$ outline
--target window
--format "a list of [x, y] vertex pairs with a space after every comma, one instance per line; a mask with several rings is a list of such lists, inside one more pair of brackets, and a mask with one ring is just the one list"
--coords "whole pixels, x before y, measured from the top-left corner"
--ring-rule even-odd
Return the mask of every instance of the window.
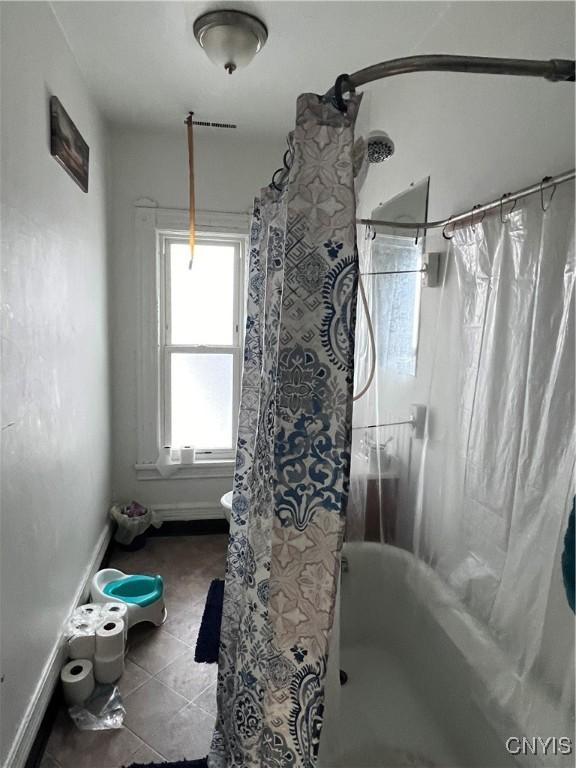
[[240, 385], [240, 305], [240, 278], [243, 244], [240, 238], [212, 235], [197, 235], [194, 257], [190, 263], [190, 250], [186, 235], [160, 233], [161, 272], [160, 295], [161, 326], [160, 331], [161, 393], [162, 412], [161, 417], [162, 444], [178, 449], [184, 446], [194, 446], [199, 459], [233, 458]]
[[416, 371], [421, 283], [422, 244], [415, 245], [415, 238], [378, 234], [372, 242], [372, 272], [390, 272], [395, 274], [381, 275], [373, 278], [375, 317], [374, 329], [377, 341], [377, 358], [380, 368], [391, 370], [399, 374], [415, 376]]
[[135, 205], [135, 230], [136, 284], [139, 290], [138, 317], [139, 334], [137, 388], [137, 451], [135, 469], [138, 480], [158, 480], [161, 476], [156, 466], [161, 446], [194, 445], [197, 452], [194, 465], [179, 465], [169, 477], [177, 479], [221, 477], [232, 478], [241, 371], [241, 345], [244, 326], [244, 263], [250, 222], [248, 214], [197, 211], [197, 244], [192, 269], [189, 269], [188, 216], [186, 211], [159, 208], [153, 201], [144, 198]]
[[[416, 231], [408, 236], [406, 230], [392, 224], [384, 229], [378, 228], [370, 249], [370, 271], [391, 273], [370, 278], [371, 284], [374, 328], [377, 341], [377, 358], [380, 369], [402, 375], [416, 376], [420, 312], [421, 286], [425, 233]], [[375, 208], [372, 212], [372, 219], [402, 224], [427, 221], [430, 178], [426, 178]]]

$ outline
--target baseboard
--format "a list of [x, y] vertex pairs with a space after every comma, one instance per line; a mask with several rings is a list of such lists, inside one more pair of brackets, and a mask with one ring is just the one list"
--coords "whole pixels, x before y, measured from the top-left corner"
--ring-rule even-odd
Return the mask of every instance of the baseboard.
[[223, 518], [221, 519], [174, 520], [164, 521], [159, 528], [151, 527], [147, 533], [147, 537], [186, 536], [185, 537], [221, 534], [225, 535], [229, 535], [229, 523]]
[[[3, 768], [24, 768], [33, 746], [43, 718], [58, 681], [61, 668], [67, 657], [62, 635], [56, 643], [44, 668], [43, 673], [19, 728]], [[107, 523], [100, 537], [91, 560], [84, 573], [82, 580], [71, 605], [71, 611], [78, 605], [85, 601], [89, 593], [92, 577], [99, 568], [111, 539], [111, 525]]]
[[216, 502], [186, 502], [184, 503], [162, 504], [152, 505], [152, 509], [155, 514], [156, 519], [160, 522], [183, 521], [206, 520], [221, 520], [225, 518], [221, 505]]

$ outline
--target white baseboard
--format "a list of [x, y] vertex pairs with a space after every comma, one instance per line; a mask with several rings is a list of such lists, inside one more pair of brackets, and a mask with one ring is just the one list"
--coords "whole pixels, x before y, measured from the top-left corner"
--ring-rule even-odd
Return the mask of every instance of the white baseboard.
[[[15, 736], [13, 743], [3, 768], [23, 768], [27, 759], [51, 697], [58, 682], [61, 668], [66, 659], [66, 649], [61, 635], [53, 648], [27, 710]], [[70, 614], [80, 603], [85, 602], [90, 590], [91, 581], [94, 574], [99, 568], [111, 538], [111, 525], [107, 523], [96, 545], [93, 556], [83, 575], [81, 582], [70, 608]]]
[[159, 522], [225, 519], [224, 513], [220, 504], [216, 502], [187, 502], [183, 503], [159, 504], [151, 506], [156, 518]]

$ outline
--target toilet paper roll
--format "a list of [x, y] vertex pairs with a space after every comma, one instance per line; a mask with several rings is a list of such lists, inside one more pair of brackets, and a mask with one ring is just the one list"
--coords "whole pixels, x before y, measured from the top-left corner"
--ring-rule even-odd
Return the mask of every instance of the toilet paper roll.
[[[90, 629], [84, 633], [81, 626], [79, 632], [72, 635], [68, 638], [67, 645], [69, 657], [74, 660], [83, 659], [87, 659], [91, 660], [95, 654], [95, 635], [96, 627]], [[88, 627], [88, 625], [83, 626]]]
[[110, 602], [103, 605], [102, 613], [102, 617], [106, 620], [110, 619], [115, 620], [122, 620], [124, 623], [124, 640], [126, 645], [129, 620], [128, 607], [125, 603], [115, 602]]
[[183, 446], [180, 451], [180, 463], [184, 465], [189, 465], [195, 463], [195, 448], [190, 446]]
[[[65, 628], [65, 635], [67, 642], [78, 637], [90, 637], [94, 638], [96, 631], [102, 622], [100, 613], [96, 614], [90, 614], [86, 616], [74, 614], [69, 620]], [[72, 658], [91, 658], [94, 654], [94, 649], [89, 641], [78, 641], [71, 645], [72, 653]], [[84, 656], [82, 649], [84, 647], [89, 649]]]
[[99, 658], [97, 655], [94, 660], [94, 673], [96, 681], [101, 684], [109, 684], [117, 681], [122, 675], [124, 671], [124, 656], [122, 652], [119, 656], [110, 658]]
[[90, 697], [94, 690], [95, 684], [93, 666], [92, 661], [85, 659], [69, 661], [61, 670], [60, 678], [62, 683], [65, 699], [69, 706], [78, 705], [83, 703]]
[[125, 624], [123, 620], [111, 619], [103, 622], [96, 631], [96, 635], [95, 656], [101, 659], [111, 659], [124, 654], [125, 643], [124, 640], [124, 632]]
[[91, 618], [96, 620], [100, 617], [102, 610], [102, 605], [98, 603], [90, 603], [79, 606], [75, 610], [73, 616], [74, 618], [83, 619], [89, 619]]

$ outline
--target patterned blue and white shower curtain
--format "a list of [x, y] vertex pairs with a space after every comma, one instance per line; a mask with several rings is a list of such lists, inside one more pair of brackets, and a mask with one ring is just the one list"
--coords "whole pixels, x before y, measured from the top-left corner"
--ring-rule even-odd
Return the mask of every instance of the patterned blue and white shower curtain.
[[357, 257], [352, 152], [359, 97], [350, 98], [346, 115], [311, 93], [299, 96], [294, 141], [295, 157], [288, 186], [282, 197], [267, 187], [255, 202], [250, 241], [249, 291], [240, 415], [218, 676], [218, 715], [209, 762], [210, 768], [313, 768], [316, 764], [323, 714], [324, 682], [333, 616], [349, 479], [355, 320], [358, 261]]

